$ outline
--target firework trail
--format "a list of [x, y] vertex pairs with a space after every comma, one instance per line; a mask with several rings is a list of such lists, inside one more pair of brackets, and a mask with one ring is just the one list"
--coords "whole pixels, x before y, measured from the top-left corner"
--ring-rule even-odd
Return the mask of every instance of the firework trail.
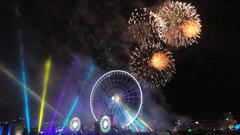
[[129, 66], [130, 72], [138, 79], [143, 83], [147, 85], [148, 84], [150, 84], [156, 87], [162, 87], [172, 78], [175, 73], [175, 65], [174, 61], [175, 61], [172, 56], [172, 53], [166, 49], [165, 49], [159, 44], [148, 44], [146, 43], [141, 46], [133, 51], [131, 57], [130, 55]]
[[197, 43], [197, 39], [200, 38], [201, 28], [201, 21], [195, 7], [190, 4], [189, 4], [182, 2], [166, 1], [155, 11], [151, 12], [151, 15], [158, 24], [162, 24], [164, 22], [161, 20], [164, 20], [166, 24], [166, 29], [162, 30], [162, 29], [155, 28], [157, 34], [159, 38], [165, 42], [165, 43], [170, 45], [176, 47], [191, 45], [194, 43]]

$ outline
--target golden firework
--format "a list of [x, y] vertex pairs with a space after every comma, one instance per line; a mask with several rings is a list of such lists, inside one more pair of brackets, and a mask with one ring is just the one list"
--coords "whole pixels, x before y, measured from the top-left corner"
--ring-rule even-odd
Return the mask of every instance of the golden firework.
[[188, 4], [183, 2], [165, 1], [157, 10], [152, 12], [152, 17], [153, 15], [155, 21], [161, 20], [165, 20], [166, 24], [166, 29], [163, 29], [166, 31], [163, 31], [157, 32], [158, 36], [167, 44], [177, 47], [191, 45], [197, 42], [197, 38], [200, 38], [201, 28], [201, 21], [195, 7], [190, 4]]
[[158, 70], [163, 70], [168, 66], [169, 60], [166, 54], [162, 52], [157, 52], [153, 53], [153, 55], [150, 61], [150, 66], [151, 66]]
[[143, 83], [147, 85], [149, 85], [157, 87], [161, 87], [165, 86], [167, 82], [171, 80], [171, 79], [175, 73], [175, 66], [174, 61], [175, 61], [172, 56], [172, 53], [166, 49], [165, 49], [158, 43], [148, 44], [150, 43], [144, 43], [133, 51], [130, 57], [129, 66], [130, 72], [139, 80]]
[[190, 38], [194, 37], [198, 37], [198, 35], [199, 35], [201, 31], [201, 27], [200, 23], [199, 23], [194, 20], [186, 20], [185, 22], [184, 20], [181, 26], [181, 29], [184, 36]]
[[135, 9], [132, 13], [128, 21], [129, 26], [128, 28], [130, 33], [136, 41], [140, 43], [142, 42], [146, 42], [148, 39], [153, 38], [156, 33], [159, 33], [166, 30], [163, 29], [167, 28], [165, 26], [166, 24], [164, 20], [160, 18], [159, 17], [157, 21], [154, 21], [153, 15], [151, 11], [150, 11], [146, 8], [138, 8], [140, 9]]

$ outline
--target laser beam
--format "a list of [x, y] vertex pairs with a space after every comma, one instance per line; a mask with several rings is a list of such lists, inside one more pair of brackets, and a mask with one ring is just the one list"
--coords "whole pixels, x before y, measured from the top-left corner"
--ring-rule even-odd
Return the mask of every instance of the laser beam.
[[[82, 91], [83, 90], [85, 89], [87, 83], [92, 77], [94, 73], [95, 69], [95, 65], [93, 64], [92, 63], [87, 74], [86, 78], [83, 83], [82, 87], [81, 87], [79, 92], [78, 90], [78, 94], [80, 94]], [[72, 114], [76, 107], [76, 106], [78, 103], [80, 96], [77, 96], [76, 99], [75, 99], [73, 104], [68, 114], [66, 119], [65, 120], [63, 124], [62, 129], [64, 129], [68, 122]]]
[[22, 81], [23, 87], [23, 93], [24, 99], [25, 111], [25, 115], [27, 127], [27, 131], [29, 135], [30, 133], [30, 115], [29, 110], [28, 95], [27, 90], [26, 75], [26, 71], [24, 57], [24, 51], [23, 47], [20, 47], [20, 54], [21, 70]]
[[3, 128], [4, 127], [0, 126], [0, 135], [2, 135]]
[[[0, 71], [3, 73], [9, 78], [15, 82], [20, 86], [23, 87], [23, 83], [14, 76], [13, 73], [12, 73], [8, 70], [5, 68], [0, 64]], [[26, 88], [29, 94], [33, 97], [40, 102], [41, 102], [41, 100], [40, 96], [37, 95], [34, 91], [34, 90], [27, 86], [26, 87]], [[56, 112], [58, 116], [59, 116], [64, 119], [66, 118], [54, 108], [49, 104], [46, 102], [45, 103], [45, 104], [48, 108], [54, 112]]]
[[[70, 67], [67, 75], [64, 80], [64, 84], [62, 89], [61, 90], [60, 95], [57, 100], [57, 102], [56, 109], [59, 110], [61, 105], [62, 104], [65, 93], [67, 90], [68, 86], [70, 82], [70, 78], [69, 80], [70, 76], [69, 78], [70, 71], [72, 71], [73, 67], [74, 67], [78, 64], [78, 60], [77, 57], [74, 57], [74, 59]], [[50, 125], [48, 131], [48, 133], [49, 135], [55, 122], [55, 120], [57, 116], [57, 115], [55, 112], [52, 117]]]
[[51, 59], [48, 59], [46, 63], [45, 64], [45, 71], [44, 75], [43, 88], [43, 92], [42, 97], [40, 110], [39, 115], [39, 120], [38, 129], [38, 133], [40, 133], [42, 124], [43, 117], [44, 113], [45, 101], [47, 90], [48, 83], [49, 79], [49, 76], [51, 68]]
[[22, 31], [20, 25], [20, 17], [21, 15], [19, 11], [18, 6], [16, 6], [16, 10], [17, 24], [17, 32], [16, 30], [17, 36], [17, 40], [20, 47], [19, 51], [20, 55], [21, 72], [21, 76], [23, 87], [22, 86], [23, 90], [24, 104], [25, 116], [27, 129], [27, 133], [30, 134], [30, 120], [29, 105], [28, 100], [27, 85], [26, 78], [27, 80], [26, 73], [25, 63], [24, 56], [24, 51], [22, 39]]
[[8, 128], [7, 135], [11, 135], [11, 131], [12, 127], [11, 125], [8, 125]]
[[153, 130], [142, 118], [138, 117], [137, 119], [146, 127], [152, 132], [153, 132]]
[[74, 101], [74, 102], [65, 120], [63, 124], [62, 129], [64, 129], [68, 122], [71, 116], [77, 105], [79, 100], [79, 95]]

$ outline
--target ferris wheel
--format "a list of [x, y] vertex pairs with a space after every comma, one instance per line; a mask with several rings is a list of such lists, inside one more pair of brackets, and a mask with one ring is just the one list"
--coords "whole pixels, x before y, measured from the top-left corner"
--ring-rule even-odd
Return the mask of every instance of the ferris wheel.
[[117, 126], [124, 127], [129, 126], [136, 119], [140, 112], [142, 107], [142, 104], [143, 100], [141, 87], [138, 81], [129, 73], [125, 71], [119, 70], [115, 70], [108, 72], [103, 75], [97, 80], [92, 89], [90, 97], [90, 106], [91, 112], [95, 120], [98, 121], [103, 117], [101, 116], [107, 115], [112, 117], [113, 124]]

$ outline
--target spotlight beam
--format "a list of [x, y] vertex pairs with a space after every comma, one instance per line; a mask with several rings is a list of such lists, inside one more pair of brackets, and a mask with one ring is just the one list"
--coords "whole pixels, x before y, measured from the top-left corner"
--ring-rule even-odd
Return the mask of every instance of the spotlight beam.
[[27, 80], [26, 74], [26, 70], [24, 58], [24, 51], [22, 39], [22, 31], [20, 25], [20, 17], [21, 15], [19, 11], [18, 6], [16, 6], [16, 11], [15, 9], [17, 20], [17, 27], [16, 31], [17, 39], [17, 43], [18, 43], [20, 47], [19, 51], [20, 55], [21, 74], [22, 84], [23, 84], [22, 88], [23, 92], [24, 104], [25, 116], [27, 129], [27, 133], [30, 134], [30, 117], [29, 108], [28, 97], [27, 88], [27, 84], [26, 80]]
[[39, 134], [41, 129], [43, 117], [44, 113], [45, 101], [47, 89], [49, 78], [49, 76], [51, 68], [51, 59], [48, 59], [46, 63], [45, 64], [45, 71], [44, 75], [43, 90], [42, 99], [41, 104], [39, 116], [39, 123], [38, 128], [38, 132]]
[[64, 129], [68, 122], [71, 116], [77, 105], [79, 100], [79, 95], [74, 101], [74, 102], [65, 120], [63, 124], [62, 129]]
[[[68, 86], [70, 82], [69, 76], [70, 72], [73, 68], [74, 66], [75, 68], [76, 64], [79, 64], [74, 60], [71, 65], [67, 74], [64, 80], [64, 84], [62, 89], [61, 90], [60, 94], [57, 100], [57, 102], [56, 109], [59, 110], [61, 105], [62, 105], [63, 100], [65, 93], [67, 90]], [[55, 122], [57, 115], [57, 113], [55, 112], [52, 117], [49, 129], [48, 130], [48, 134], [50, 134], [52, 128]]]
[[[20, 86], [22, 87], [24, 86], [22, 82], [15, 77], [10, 71], [5, 68], [0, 64], [0, 71], [3, 73], [9, 78], [15, 82]], [[40, 102], [41, 102], [41, 98], [34, 92], [34, 90], [27, 86], [26, 85], [27, 92], [33, 97]], [[56, 112], [58, 116], [59, 116], [64, 119], [65, 117], [54, 108], [49, 104], [46, 102], [45, 103], [45, 104], [48, 108], [54, 112]]]
[[[93, 64], [92, 63], [88, 71], [85, 81], [84, 81], [82, 86], [80, 90], [79, 92], [78, 90], [78, 94], [79, 94], [83, 91], [81, 90], [84, 90], [87, 83], [92, 77], [95, 71], [95, 65]], [[69, 112], [68, 113], [68, 114], [65, 120], [64, 121], [62, 128], [63, 129], [64, 129], [68, 122], [70, 118], [76, 107], [76, 106], [78, 103], [80, 96], [77, 96], [76, 99], [75, 99], [73, 104]]]
[[24, 57], [24, 51], [22, 46], [20, 49], [20, 56], [21, 68], [21, 72], [23, 87], [24, 104], [25, 106], [25, 115], [27, 127], [28, 134], [30, 134], [30, 115], [29, 110], [28, 95], [27, 90], [26, 75], [26, 71]]
[[152, 132], [153, 132], [153, 130], [145, 121], [144, 122], [142, 118], [138, 117], [137, 119], [146, 127]]

